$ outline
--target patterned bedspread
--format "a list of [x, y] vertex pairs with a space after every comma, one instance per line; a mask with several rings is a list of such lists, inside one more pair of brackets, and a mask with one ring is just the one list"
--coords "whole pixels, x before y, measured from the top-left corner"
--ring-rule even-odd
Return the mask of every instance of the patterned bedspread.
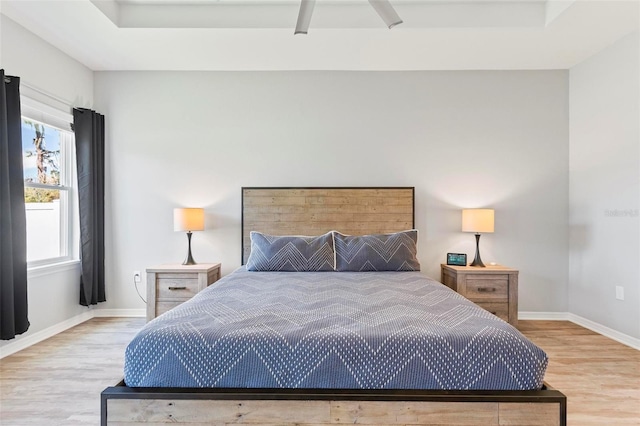
[[546, 354], [514, 328], [441, 284], [417, 272], [250, 272], [241, 268], [203, 291], [192, 299], [148, 323], [126, 348], [125, 383], [131, 387], [208, 387], [287, 388], [405, 389], [438, 389], [533, 390], [541, 387], [548, 360]]

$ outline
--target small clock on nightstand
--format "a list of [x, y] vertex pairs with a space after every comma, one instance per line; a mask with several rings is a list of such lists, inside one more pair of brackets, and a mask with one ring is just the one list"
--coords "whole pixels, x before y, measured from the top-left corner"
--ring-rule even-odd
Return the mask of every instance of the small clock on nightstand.
[[482, 268], [467, 266], [457, 266], [441, 264], [441, 282], [488, 311], [508, 322], [516, 328], [518, 322], [518, 270], [498, 265], [490, 265]]
[[163, 265], [147, 268], [147, 321], [148, 321], [188, 300], [200, 291], [220, 279], [220, 263], [214, 264], [176, 265]]

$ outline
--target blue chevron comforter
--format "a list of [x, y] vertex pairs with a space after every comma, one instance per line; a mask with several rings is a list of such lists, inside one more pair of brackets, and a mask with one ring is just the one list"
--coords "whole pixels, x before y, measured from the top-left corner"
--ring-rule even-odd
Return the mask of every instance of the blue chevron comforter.
[[131, 387], [210, 387], [285, 388], [534, 390], [541, 387], [548, 360], [546, 354], [514, 328], [441, 284], [417, 272], [250, 272], [241, 268], [200, 293], [192, 299], [148, 323], [126, 348], [125, 383]]

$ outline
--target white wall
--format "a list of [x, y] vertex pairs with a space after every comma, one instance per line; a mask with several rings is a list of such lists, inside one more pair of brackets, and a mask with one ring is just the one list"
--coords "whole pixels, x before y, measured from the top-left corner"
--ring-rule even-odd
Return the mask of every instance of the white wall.
[[[0, 15], [0, 65], [8, 75], [15, 75], [21, 77], [21, 84], [39, 89], [74, 107], [91, 107], [93, 100], [93, 72], [83, 65], [10, 19], [4, 15]], [[53, 107], [60, 107], [60, 102], [42, 95], [35, 100], [49, 104]], [[25, 93], [25, 89], [21, 88], [21, 93]]]
[[494, 261], [520, 269], [520, 311], [567, 311], [568, 189], [568, 75], [566, 71], [527, 72], [96, 72], [95, 77], [95, 107], [106, 115], [107, 137], [107, 308], [142, 308], [133, 286], [131, 273], [159, 263], [181, 262], [186, 252], [186, 236], [172, 231], [172, 208], [180, 206], [202, 206], [207, 212], [207, 230], [193, 235], [193, 251], [196, 262], [221, 261], [225, 275], [240, 265], [240, 187], [245, 186], [416, 186], [416, 226], [420, 230], [419, 255], [424, 271], [436, 278], [447, 251], [474, 254], [474, 235], [460, 233], [460, 208], [465, 207], [492, 207], [496, 209], [496, 233], [482, 236], [483, 261]]
[[[0, 66], [9, 75], [21, 76], [21, 93], [28, 93], [39, 101], [55, 108], [61, 108], [63, 104], [67, 104], [66, 112], [70, 112], [69, 105], [87, 107], [91, 106], [93, 99], [93, 72], [79, 63], [3, 15], [0, 15]], [[87, 309], [79, 305], [79, 266], [75, 264], [60, 268], [53, 272], [49, 270], [30, 271], [28, 279], [28, 298], [30, 327], [28, 331], [14, 340], [0, 342], [0, 346], [11, 344], [81, 314], [86, 313]], [[28, 89], [25, 85], [46, 93], [50, 96]]]
[[[630, 35], [570, 70], [570, 250], [569, 311], [588, 319], [636, 338], [640, 338], [640, 186], [640, 137], [639, 33]], [[616, 300], [615, 286], [624, 287], [624, 301]]]

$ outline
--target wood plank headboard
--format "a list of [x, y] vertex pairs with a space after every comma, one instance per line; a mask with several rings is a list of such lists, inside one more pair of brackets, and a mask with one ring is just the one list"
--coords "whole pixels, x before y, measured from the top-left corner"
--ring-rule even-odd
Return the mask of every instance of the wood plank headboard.
[[275, 188], [244, 187], [242, 191], [242, 264], [245, 264], [250, 252], [250, 231], [257, 231], [272, 235], [318, 235], [334, 230], [353, 235], [396, 232], [415, 228], [414, 214], [415, 208], [413, 187], [381, 187]]

